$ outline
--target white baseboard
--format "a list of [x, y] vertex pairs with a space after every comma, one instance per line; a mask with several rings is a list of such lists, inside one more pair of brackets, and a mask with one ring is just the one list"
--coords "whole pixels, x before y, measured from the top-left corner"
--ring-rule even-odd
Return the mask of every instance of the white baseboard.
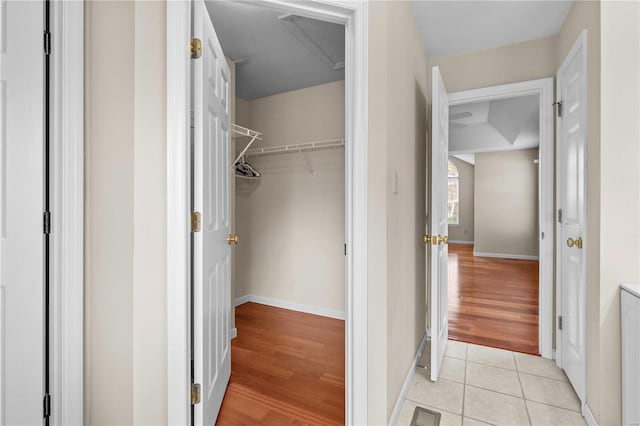
[[233, 339], [237, 337], [237, 328], [235, 327], [230, 330], [230, 339]]
[[478, 252], [474, 250], [474, 256], [479, 257], [502, 258], [506, 259], [527, 260], [539, 260], [538, 256], [525, 255], [513, 254], [489, 253], [482, 252]]
[[472, 245], [476, 242], [472, 241], [454, 240], [448, 240], [448, 243], [461, 244]]
[[588, 426], [598, 426], [597, 420], [596, 419], [587, 403], [585, 402], [582, 407], [582, 414]]
[[245, 303], [249, 302], [250, 295], [246, 295], [241, 297], [240, 297], [235, 300], [235, 305], [236, 307]]
[[421, 342], [415, 357], [412, 362], [398, 397], [389, 421], [389, 425], [396, 426], [398, 422], [403, 405], [412, 383], [415, 374], [417, 362], [418, 362], [427, 343], [427, 334], [425, 334]]
[[345, 312], [329, 308], [305, 305], [287, 301], [275, 299], [254, 295], [247, 295], [236, 299], [235, 302], [235, 306], [238, 306], [248, 302], [256, 303], [301, 312], [337, 319], [345, 320]]

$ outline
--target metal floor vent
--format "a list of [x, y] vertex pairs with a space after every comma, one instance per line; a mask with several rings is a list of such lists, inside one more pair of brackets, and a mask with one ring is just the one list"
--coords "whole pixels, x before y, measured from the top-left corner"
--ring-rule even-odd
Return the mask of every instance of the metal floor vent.
[[414, 413], [410, 426], [439, 426], [440, 422], [441, 414], [421, 407], [416, 407]]

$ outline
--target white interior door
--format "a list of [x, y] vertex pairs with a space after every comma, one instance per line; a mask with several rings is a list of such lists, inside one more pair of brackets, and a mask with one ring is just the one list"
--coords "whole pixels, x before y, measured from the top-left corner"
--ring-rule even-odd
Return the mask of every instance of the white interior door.
[[429, 217], [431, 243], [428, 248], [430, 261], [430, 295], [431, 375], [431, 380], [437, 381], [448, 338], [448, 252], [447, 248], [448, 234], [447, 181], [449, 112], [449, 102], [447, 93], [438, 67], [433, 67], [432, 74], [432, 123], [431, 160], [430, 168], [431, 174], [431, 195]]
[[214, 425], [216, 420], [230, 376], [230, 338], [229, 331], [231, 310], [230, 279], [230, 247], [227, 241], [229, 234], [229, 204], [228, 173], [230, 165], [229, 140], [230, 117], [229, 112], [229, 69], [208, 13], [202, 0], [196, 0], [194, 4], [194, 36], [201, 41], [201, 57], [193, 60], [194, 72], [194, 210], [201, 213], [201, 231], [194, 233], [194, 372], [195, 382], [201, 384], [201, 402], [195, 405], [194, 422], [198, 425]]
[[0, 403], [0, 425], [43, 424], [44, 370], [44, 254], [43, 219], [44, 203], [43, 142], [44, 80], [43, 63], [43, 1], [1, 1], [0, 6]]
[[557, 102], [561, 102], [558, 120], [558, 205], [559, 235], [558, 250], [558, 273], [561, 289], [561, 328], [558, 320], [558, 330], [561, 341], [561, 364], [579, 397], [584, 401], [586, 367], [585, 354], [586, 282], [585, 263], [586, 239], [585, 234], [586, 212], [585, 208], [586, 112], [586, 58], [585, 47], [581, 38], [561, 66], [557, 76]]

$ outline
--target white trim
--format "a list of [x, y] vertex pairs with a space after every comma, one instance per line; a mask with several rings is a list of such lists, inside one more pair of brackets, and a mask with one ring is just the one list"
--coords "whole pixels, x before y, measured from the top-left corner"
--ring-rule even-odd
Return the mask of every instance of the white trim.
[[82, 2], [57, 2], [52, 2], [52, 100], [52, 226], [52, 260], [51, 375], [52, 413], [51, 424], [56, 425], [83, 424], [83, 377], [84, 269], [84, 91], [84, 10]]
[[246, 303], [250, 301], [251, 296], [250, 295], [246, 295], [235, 299], [234, 304], [235, 307], [239, 306]]
[[412, 362], [402, 387], [395, 404], [389, 421], [389, 425], [397, 426], [404, 402], [407, 396], [414, 378], [417, 364], [425, 348], [428, 338], [427, 334], [425, 334], [421, 342], [415, 357]]
[[527, 255], [513, 254], [495, 253], [481, 252], [476, 252], [474, 249], [473, 255], [476, 257], [503, 258], [502, 259], [526, 260], [539, 260], [538, 256]]
[[[345, 75], [345, 142], [345, 237], [348, 251], [345, 258], [346, 344], [346, 425], [368, 424], [367, 299], [368, 158], [368, 1], [321, 0], [304, 2], [292, 0], [265, 0], [259, 4], [281, 11], [345, 25], [346, 60]], [[189, 184], [189, 134], [187, 124], [190, 64], [187, 50], [190, 34], [190, 1], [173, 1], [167, 3], [167, 297], [172, 303], [168, 304], [167, 367], [168, 424], [190, 424], [189, 394], [190, 374], [188, 359], [189, 337], [189, 232], [188, 228]]]
[[327, 317], [341, 320], [345, 320], [345, 312], [329, 308], [307, 305], [297, 303], [283, 300], [270, 298], [257, 295], [246, 295], [235, 300], [235, 305], [236, 307], [248, 302], [256, 303], [270, 306], [300, 312]]
[[237, 328], [235, 327], [230, 330], [230, 339], [233, 339], [237, 337]]
[[191, 1], [168, 1], [167, 6], [167, 175], [167, 300], [172, 302], [167, 305], [167, 415], [169, 425], [184, 425], [191, 424], [190, 411], [190, 360], [188, 350], [190, 343], [190, 303], [189, 270], [190, 260], [188, 219], [189, 215], [189, 134], [188, 121], [190, 81], [189, 74], [189, 58], [186, 49], [190, 42], [191, 26], [190, 20], [191, 8]]
[[448, 243], [458, 244], [473, 245], [476, 243], [474, 241], [470, 241], [454, 240], [448, 240]]
[[508, 98], [527, 95], [536, 94], [540, 96], [540, 130], [539, 165], [540, 169], [539, 180], [539, 231], [545, 235], [544, 239], [540, 239], [539, 252], [539, 350], [542, 357], [550, 359], [553, 355], [553, 330], [555, 322], [553, 316], [554, 227], [554, 158], [553, 83], [553, 78], [540, 79], [451, 93], [449, 97], [451, 106], [467, 103]]
[[588, 404], [588, 403], [585, 402], [582, 406], [582, 414], [588, 426], [598, 426], [598, 423], [591, 409]]
[[[556, 96], [559, 96], [561, 89], [561, 82], [558, 77], [568, 65], [571, 58], [575, 56], [579, 50], [583, 49], [583, 67], [584, 71], [583, 88], [585, 96], [584, 101], [584, 114], [588, 114], [588, 34], [584, 28], [560, 66], [556, 74]], [[556, 292], [556, 316], [562, 316], [562, 268], [561, 248], [564, 242], [559, 231], [556, 240], [555, 264]], [[588, 280], [587, 272], [587, 254], [589, 249], [587, 229], [588, 183], [585, 175], [584, 183], [584, 224], [582, 232], [584, 256], [583, 275]], [[584, 372], [584, 386], [583, 395], [577, 392], [579, 400], [586, 404], [587, 386], [587, 368], [588, 344], [589, 336], [586, 332], [587, 308], [586, 293], [582, 311], [585, 323], [584, 328], [585, 332], [583, 336], [585, 351], [583, 355], [585, 361]], [[557, 324], [554, 317], [554, 322], [556, 329], [556, 365], [562, 369], [562, 335], [563, 331], [557, 328]], [[587, 168], [588, 148], [588, 126], [585, 130], [585, 168]], [[561, 164], [556, 164], [557, 188], [562, 186], [560, 169]], [[556, 190], [556, 206], [561, 204], [560, 192]], [[556, 140], [560, 141], [560, 126], [556, 126]], [[560, 146], [558, 141], [556, 147], [558, 160], [560, 157]], [[587, 117], [585, 123], [589, 122]], [[588, 281], [584, 283], [589, 286]]]

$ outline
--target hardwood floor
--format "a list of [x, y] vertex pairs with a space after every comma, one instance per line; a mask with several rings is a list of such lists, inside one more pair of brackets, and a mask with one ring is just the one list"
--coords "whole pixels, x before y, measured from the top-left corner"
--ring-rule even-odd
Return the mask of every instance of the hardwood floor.
[[538, 261], [473, 257], [473, 245], [452, 244], [449, 248], [449, 337], [455, 340], [533, 354], [539, 354], [538, 341]]
[[236, 326], [239, 334], [232, 342], [232, 371], [230, 381], [216, 425], [333, 425], [344, 424], [345, 410], [345, 340], [344, 321], [251, 303], [246, 303], [236, 308]]

